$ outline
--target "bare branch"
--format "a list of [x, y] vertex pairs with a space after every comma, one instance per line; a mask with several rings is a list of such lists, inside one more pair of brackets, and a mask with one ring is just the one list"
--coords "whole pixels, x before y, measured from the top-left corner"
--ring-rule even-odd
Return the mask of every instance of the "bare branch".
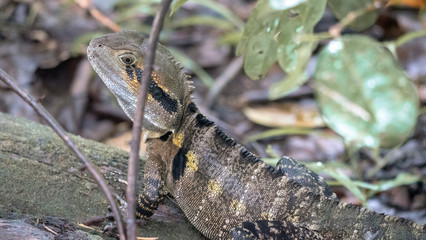
[[165, 15], [168, 10], [172, 0], [163, 0], [153, 22], [153, 26], [148, 42], [148, 50], [145, 61], [140, 90], [139, 89], [138, 101], [132, 133], [131, 150], [129, 162], [127, 194], [128, 209], [127, 220], [127, 236], [129, 240], [136, 240], [136, 225], [134, 212], [136, 207], [136, 184], [139, 155], [139, 150], [141, 138], [142, 124], [149, 82], [151, 75], [158, 38], [160, 32], [163, 25]]
[[91, 1], [85, 0], [74, 0], [80, 7], [88, 10], [93, 17], [94, 18], [99, 22], [110, 29], [111, 31], [115, 32], [119, 32], [121, 29], [116, 23], [104, 15], [92, 5]]

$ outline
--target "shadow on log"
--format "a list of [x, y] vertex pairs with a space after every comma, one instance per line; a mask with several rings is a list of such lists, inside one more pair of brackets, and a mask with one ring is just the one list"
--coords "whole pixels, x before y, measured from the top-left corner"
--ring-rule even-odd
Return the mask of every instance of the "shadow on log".
[[[46, 216], [54, 216], [76, 223], [107, 213], [107, 203], [105, 198], [94, 181], [84, 169], [82, 164], [51, 129], [43, 125], [23, 119], [0, 113], [0, 218], [19, 218], [28, 217], [32, 219], [37, 219]], [[126, 186], [121, 180], [126, 180], [128, 153], [100, 143], [78, 137], [73, 135], [72, 138], [82, 151], [100, 171], [108, 182], [113, 191], [124, 197]], [[159, 239], [204, 239], [186, 219], [183, 214], [171, 200], [167, 200], [165, 205], [160, 206], [156, 214], [150, 219], [143, 222], [139, 229], [139, 236], [152, 237], [159, 237]], [[138, 183], [143, 178], [141, 170]], [[139, 167], [143, 169], [143, 160]]]

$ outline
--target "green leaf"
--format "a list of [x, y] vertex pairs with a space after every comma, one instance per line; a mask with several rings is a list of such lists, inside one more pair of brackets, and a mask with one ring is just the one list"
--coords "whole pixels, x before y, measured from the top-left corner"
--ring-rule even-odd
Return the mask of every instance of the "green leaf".
[[[259, 79], [264, 77], [266, 73], [269, 69], [277, 60], [277, 54], [278, 42], [273, 38], [273, 34], [269, 33], [268, 34], [256, 35], [251, 37], [247, 47], [249, 49], [246, 53], [244, 59], [244, 68], [245, 72], [250, 78], [254, 80]], [[244, 34], [243, 39], [244, 41]]]
[[258, 79], [264, 77], [269, 68], [278, 60], [283, 70], [288, 71], [306, 65], [307, 59], [303, 64], [298, 62], [300, 60], [296, 55], [297, 49], [301, 50], [300, 45], [307, 42], [302, 41], [304, 35], [312, 33], [315, 25], [320, 19], [324, 13], [326, 2], [325, 0], [299, 0], [291, 1], [269, 0], [262, 0], [258, 4], [250, 16], [244, 31], [243, 36], [237, 50], [237, 55], [241, 55], [245, 52], [244, 65], [244, 69], [247, 75], [252, 79]]
[[286, 78], [272, 85], [269, 95], [270, 99], [278, 99], [295, 90], [305, 83], [307, 81], [307, 77], [305, 73], [305, 70], [311, 56], [312, 52], [316, 46], [316, 42], [305, 42], [295, 46], [296, 48], [289, 51], [287, 54], [286, 51], [278, 51], [278, 59], [280, 66], [288, 72]]
[[340, 38], [332, 41], [322, 50], [318, 56], [316, 71], [314, 75], [314, 90], [322, 112], [326, 121], [331, 128], [345, 138], [346, 143], [374, 148], [381, 147], [390, 148], [397, 145], [406, 140], [412, 131], [416, 123], [419, 102], [416, 89], [392, 56], [381, 44], [368, 37], [353, 35]]
[[[373, 5], [375, 0], [348, 0], [344, 1], [340, 0], [328, 0], [328, 4], [335, 16], [340, 20], [346, 17], [348, 13], [360, 10], [365, 9], [370, 5]], [[375, 23], [378, 16], [378, 11], [372, 12], [367, 12], [359, 17], [348, 26], [357, 31], [361, 31], [366, 29]]]
[[171, 9], [172, 9], [169, 16], [172, 16], [175, 11], [179, 8], [186, 2], [189, 0], [175, 0], [177, 1], [173, 1], [171, 5]]

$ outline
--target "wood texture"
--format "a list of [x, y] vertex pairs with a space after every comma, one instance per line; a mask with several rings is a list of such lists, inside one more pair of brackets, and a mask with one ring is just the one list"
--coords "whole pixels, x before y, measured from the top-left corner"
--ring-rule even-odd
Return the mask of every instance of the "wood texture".
[[[94, 182], [85, 171], [81, 171], [82, 165], [79, 161], [54, 133], [50, 128], [27, 120], [0, 113], [0, 217], [6, 218], [10, 216], [12, 211], [36, 217], [45, 216], [54, 216], [64, 218], [74, 222], [80, 222], [95, 216], [107, 214], [107, 204], [103, 195]], [[93, 163], [98, 167], [113, 190], [120, 196], [124, 196], [126, 186], [121, 180], [126, 180], [128, 153], [103, 144], [81, 138], [73, 135], [72, 138]], [[180, 210], [169, 200], [151, 220], [147, 220], [142, 224], [140, 236], [181, 239], [199, 239], [200, 235], [187, 221]], [[142, 172], [138, 178], [142, 180]], [[141, 170], [143, 167], [143, 161], [141, 161]]]

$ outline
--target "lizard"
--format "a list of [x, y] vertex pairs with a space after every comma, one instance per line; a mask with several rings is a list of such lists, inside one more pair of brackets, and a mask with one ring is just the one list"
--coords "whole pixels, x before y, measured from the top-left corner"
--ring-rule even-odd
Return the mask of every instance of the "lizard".
[[[166, 47], [158, 43], [152, 72], [150, 80], [143, 124], [143, 139], [146, 143], [148, 156], [144, 168], [143, 189], [138, 198], [136, 214], [140, 219], [152, 216], [166, 194], [172, 195], [192, 225], [208, 238], [213, 239], [420, 239], [426, 239], [426, 226], [405, 219], [378, 213], [354, 204], [340, 203], [324, 179], [297, 161], [289, 157], [282, 157], [276, 167], [269, 166], [237, 142], [201, 113], [192, 99], [193, 88], [188, 76]], [[148, 46], [147, 40], [140, 33], [133, 31], [125, 31], [96, 38], [91, 41], [87, 50], [89, 62], [105, 84], [115, 96], [119, 104], [132, 121], [136, 110], [137, 97], [144, 68], [144, 61]]]

